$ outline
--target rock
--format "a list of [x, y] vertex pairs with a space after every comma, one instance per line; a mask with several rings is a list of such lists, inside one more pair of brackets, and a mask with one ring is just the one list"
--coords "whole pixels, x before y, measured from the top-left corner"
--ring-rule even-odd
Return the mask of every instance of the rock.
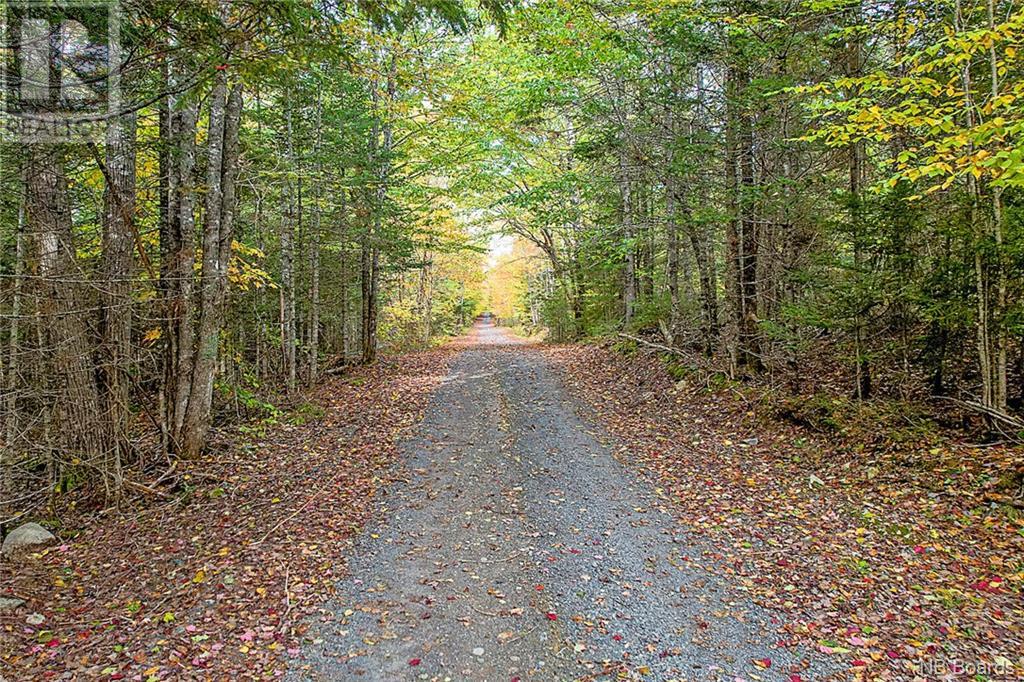
[[41, 625], [45, 620], [44, 615], [37, 613], [33, 613], [26, 617], [26, 624], [34, 626]]
[[16, 598], [0, 597], [0, 612], [15, 609], [25, 604], [24, 600]]
[[4, 540], [0, 553], [6, 557], [12, 557], [19, 553], [32, 551], [57, 541], [55, 536], [37, 523], [26, 523], [13, 530]]

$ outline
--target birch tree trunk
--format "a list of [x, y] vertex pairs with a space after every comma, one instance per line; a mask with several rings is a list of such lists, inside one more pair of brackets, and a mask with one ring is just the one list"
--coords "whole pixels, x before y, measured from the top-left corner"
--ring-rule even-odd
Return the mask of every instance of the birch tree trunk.
[[[974, 269], [975, 273], [977, 354], [982, 384], [981, 403], [986, 407], [998, 410], [1005, 410], [1005, 357], [1000, 371], [998, 333], [993, 331], [994, 317], [992, 295], [992, 281], [993, 269], [985, 253], [987, 241], [991, 235], [991, 230], [986, 226], [982, 208], [983, 190], [980, 180], [968, 172], [966, 178], [969, 199], [968, 220], [975, 235], [974, 254]], [[964, 94], [964, 117], [967, 128], [973, 128], [976, 122], [976, 111], [971, 74], [971, 64], [969, 60], [961, 65], [961, 84]], [[961, 1], [956, 0], [954, 8], [954, 26], [958, 34], [965, 31]], [[969, 146], [968, 151], [973, 151], [973, 147]]]
[[207, 190], [204, 214], [203, 255], [199, 296], [199, 324], [191, 391], [183, 438], [184, 452], [193, 457], [201, 451], [210, 425], [214, 379], [216, 374], [220, 335], [224, 321], [224, 306], [227, 288], [227, 275], [233, 237], [235, 190], [239, 152], [238, 137], [242, 103], [241, 86], [236, 84], [229, 91], [226, 71], [219, 71], [211, 95], [208, 135]]
[[287, 157], [289, 166], [286, 170], [286, 209], [281, 225], [280, 244], [281, 291], [281, 337], [284, 374], [289, 392], [293, 391], [296, 385], [297, 374], [296, 343], [296, 307], [294, 262], [295, 258], [294, 237], [296, 210], [296, 194], [291, 175], [295, 172], [296, 159], [294, 148], [294, 136], [291, 105], [286, 109], [287, 137]]
[[[1006, 412], [1008, 398], [1007, 373], [1008, 334], [1006, 321], [1008, 289], [1006, 272], [1007, 266], [1004, 251], [1005, 230], [1002, 197], [1003, 187], [994, 187], [989, 188], [991, 193], [991, 233], [995, 248], [995, 263], [990, 265], [994, 271], [995, 286], [993, 313], [993, 321], [995, 328], [993, 344], [994, 364], [993, 393], [992, 407], [1000, 411]], [[999, 77], [999, 64], [994, 40], [989, 43], [990, 95], [992, 101], [1000, 96]], [[986, 7], [987, 28], [991, 31], [995, 32], [995, 13], [994, 0], [987, 0]]]

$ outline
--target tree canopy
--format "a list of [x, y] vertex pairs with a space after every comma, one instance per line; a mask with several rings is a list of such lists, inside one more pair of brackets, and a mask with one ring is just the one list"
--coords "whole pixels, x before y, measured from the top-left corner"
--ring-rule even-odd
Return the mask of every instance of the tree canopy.
[[[111, 496], [122, 488], [124, 465], [201, 452], [213, 424], [273, 414], [279, 388], [287, 397], [332, 372], [456, 333], [481, 311], [494, 310], [509, 324], [559, 340], [636, 332], [739, 380], [780, 376], [805, 387], [825, 373], [853, 398], [947, 396], [979, 412], [994, 429], [1016, 429], [1024, 388], [1022, 315], [1020, 46], [1024, 16], [1015, 2], [940, 0], [865, 3], [859, 0], [633, 0], [618, 2], [418, 0], [346, 4], [310, 0], [170, 3], [122, 2], [118, 78], [123, 97], [97, 139], [0, 144], [0, 296], [4, 394], [5, 486], [28, 486], [39, 500], [81, 480], [100, 480]], [[29, 15], [5, 14], [11, 32]], [[13, 47], [3, 54], [9, 67], [21, 64]]]

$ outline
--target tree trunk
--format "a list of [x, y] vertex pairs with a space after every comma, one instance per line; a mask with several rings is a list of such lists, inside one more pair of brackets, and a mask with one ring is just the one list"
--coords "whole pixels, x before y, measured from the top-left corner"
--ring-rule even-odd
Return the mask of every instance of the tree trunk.
[[375, 361], [377, 352], [377, 336], [379, 297], [380, 240], [382, 236], [383, 216], [386, 206], [391, 166], [391, 156], [393, 140], [392, 107], [396, 93], [396, 61], [393, 55], [384, 54], [381, 59], [388, 62], [383, 112], [381, 105], [381, 97], [375, 82], [372, 88], [373, 107], [376, 117], [372, 132], [371, 149], [376, 168], [377, 182], [373, 203], [372, 230], [364, 244], [363, 261], [363, 337], [362, 362], [368, 364]]
[[161, 174], [166, 180], [166, 211], [161, 223], [160, 245], [161, 257], [160, 285], [164, 296], [164, 322], [165, 354], [163, 380], [164, 409], [163, 421], [168, 450], [183, 453], [183, 429], [190, 396], [194, 357], [194, 317], [193, 284], [195, 257], [194, 177], [195, 161], [195, 138], [198, 114], [196, 104], [189, 98], [179, 107], [175, 97], [167, 97], [163, 106], [165, 123]]
[[736, 337], [730, 349], [731, 361], [738, 366], [740, 362], [741, 332], [743, 325], [743, 297], [742, 256], [740, 240], [740, 231], [741, 201], [738, 166], [739, 162], [738, 128], [739, 122], [737, 95], [738, 90], [736, 69], [729, 66], [726, 76], [725, 93], [726, 103], [725, 158], [726, 199], [728, 211], [728, 221], [726, 225], [726, 241], [728, 268], [728, 284], [726, 294], [733, 331]]
[[[999, 267], [993, 267], [986, 255], [986, 243], [994, 231], [986, 225], [987, 220], [982, 211], [983, 189], [981, 181], [972, 174], [967, 172], [966, 179], [969, 198], [968, 220], [975, 233], [974, 256], [975, 284], [977, 312], [976, 326], [978, 363], [982, 382], [980, 401], [985, 407], [1004, 412], [1006, 405], [1005, 349], [999, 339], [1004, 335], [992, 328], [999, 325], [994, 308], [999, 308]], [[976, 121], [970, 60], [961, 65], [961, 83], [964, 93], [964, 114], [967, 127], [974, 128]], [[965, 31], [960, 0], [956, 0], [954, 16], [955, 30], [960, 33]], [[997, 284], [993, 287], [992, 276], [997, 277]], [[993, 302], [993, 288], [998, 291]], [[967, 150], [973, 153], [973, 146], [969, 145]]]
[[361, 312], [360, 320], [361, 326], [361, 363], [371, 363], [375, 357], [375, 348], [376, 342], [371, 331], [370, 311], [373, 305], [371, 292], [373, 275], [372, 265], [374, 248], [371, 243], [373, 239], [371, 229], [373, 217], [370, 217], [370, 224], [366, 225], [362, 237], [360, 247], [360, 290]]
[[20, 432], [20, 417], [18, 406], [19, 389], [24, 383], [22, 376], [21, 319], [26, 255], [27, 167], [26, 159], [21, 159], [15, 250], [15, 256], [12, 289], [11, 322], [9, 328], [7, 374], [4, 386], [6, 390], [4, 422], [4, 447], [0, 447], [0, 501], [0, 533], [5, 530], [2, 520], [11, 518], [16, 511], [6, 503], [13, 498], [14, 454], [19, 450]]
[[[307, 356], [307, 385], [314, 385], [320, 372], [318, 367], [320, 338], [320, 284], [321, 236], [322, 222], [320, 188], [324, 180], [322, 164], [318, 155], [315, 166], [316, 174], [312, 202], [312, 222], [309, 257], [310, 279]], [[322, 142], [322, 103], [318, 94], [316, 103], [315, 140], [316, 150], [319, 155]]]
[[[365, 293], [364, 328], [364, 344], [362, 360], [363, 364], [370, 364], [376, 360], [377, 350], [378, 307], [379, 285], [379, 267], [380, 249], [372, 242], [369, 249], [368, 280], [364, 289]], [[379, 218], [375, 218], [377, 225], [374, 231], [375, 234], [379, 232]]]
[[121, 453], [128, 441], [129, 395], [129, 371], [131, 359], [131, 289], [133, 236], [135, 229], [136, 114], [132, 112], [111, 121], [107, 129], [103, 244], [104, 290], [102, 294], [102, 342], [99, 367], [103, 403], [117, 443], [106, 466], [120, 487]]
[[668, 289], [670, 297], [670, 312], [669, 331], [674, 338], [680, 318], [680, 307], [681, 303], [679, 289], [680, 256], [678, 215], [676, 208], [676, 198], [677, 184], [674, 171], [670, 169], [665, 179], [666, 231], [666, 273]]
[[199, 323], [191, 392], [185, 424], [183, 443], [185, 453], [193, 457], [201, 451], [210, 425], [214, 379], [216, 373], [220, 334], [223, 325], [228, 271], [233, 236], [235, 188], [239, 152], [238, 137], [242, 101], [241, 88], [237, 84], [229, 90], [226, 71], [219, 71], [211, 95], [207, 144], [207, 193], [204, 213], [202, 279], [199, 295]]
[[288, 390], [293, 391], [296, 385], [297, 376], [296, 339], [296, 305], [294, 259], [294, 234], [296, 218], [296, 194], [290, 175], [295, 172], [296, 158], [295, 156], [291, 106], [286, 109], [287, 133], [287, 156], [289, 167], [287, 171], [285, 215], [281, 225], [280, 244], [281, 290], [281, 335], [283, 368]]
[[[348, 265], [349, 253], [348, 245], [349, 233], [348, 210], [348, 191], [343, 185], [340, 190], [339, 251], [339, 296], [338, 313], [339, 317], [338, 326], [340, 330], [340, 352], [343, 363], [347, 363], [349, 358], [349, 336], [348, 332], [349, 316], [349, 269]], [[340, 175], [344, 185], [345, 169], [341, 168]]]
[[691, 222], [687, 221], [686, 227], [698, 273], [702, 316], [702, 346], [704, 354], [709, 357], [714, 353], [714, 342], [719, 336], [718, 319], [717, 278], [713, 251], [705, 236], [701, 234]]
[[[1004, 253], [1004, 214], [1002, 202], [1003, 187], [990, 187], [991, 197], [991, 234], [995, 247], [995, 262], [992, 266], [995, 281], [994, 288], [993, 323], [995, 327], [993, 343], [994, 367], [992, 408], [1006, 412], [1008, 396], [1007, 375], [1008, 335], [1006, 320], [1008, 288], [1007, 289], [1006, 260]], [[990, 96], [993, 101], [1000, 96], [998, 71], [999, 65], [994, 39], [989, 45]], [[986, 6], [987, 18], [987, 26], [990, 31], [995, 31], [995, 13], [994, 0], [987, 0]]]
[[[854, 270], [859, 275], [863, 270], [864, 265], [863, 246], [863, 200], [862, 193], [865, 179], [866, 153], [864, 141], [857, 141], [851, 146], [849, 164], [850, 215], [854, 250]], [[872, 389], [871, 366], [864, 346], [866, 333], [861, 303], [857, 301], [854, 322], [855, 349], [855, 397], [861, 400], [870, 398]], [[848, 46], [849, 54], [849, 76], [855, 78], [862, 76], [862, 48], [860, 36], [856, 35], [851, 38]], [[860, 19], [860, 6], [855, 6], [853, 24], [858, 24]]]
[[85, 296], [84, 275], [77, 261], [73, 236], [63, 149], [58, 146], [38, 144], [29, 146], [28, 189], [28, 216], [37, 251], [40, 294], [39, 307], [46, 351], [49, 359], [49, 380], [52, 399], [51, 432], [58, 435], [60, 451], [52, 454], [51, 470], [57, 471], [61, 462], [83, 461], [102, 473], [107, 496], [115, 495], [117, 481], [104, 466], [114, 443], [104, 418], [93, 363], [93, 349], [89, 339], [88, 306]]
[[621, 209], [621, 221], [623, 233], [623, 244], [625, 255], [623, 278], [623, 304], [625, 324], [627, 327], [632, 323], [637, 299], [637, 278], [635, 232], [633, 222], [633, 198], [629, 172], [628, 159], [627, 141], [623, 139], [623, 146], [619, 154], [619, 182]]
[[[737, 133], [739, 176], [739, 195], [738, 205], [740, 209], [739, 262], [740, 309], [738, 334], [739, 364], [754, 372], [761, 370], [760, 350], [757, 327], [758, 317], [757, 305], [758, 297], [757, 272], [758, 242], [758, 222], [754, 208], [754, 192], [755, 186], [753, 125], [749, 108], [744, 102], [738, 108]], [[737, 94], [746, 92], [749, 85], [749, 73], [743, 68], [737, 70], [736, 79]]]

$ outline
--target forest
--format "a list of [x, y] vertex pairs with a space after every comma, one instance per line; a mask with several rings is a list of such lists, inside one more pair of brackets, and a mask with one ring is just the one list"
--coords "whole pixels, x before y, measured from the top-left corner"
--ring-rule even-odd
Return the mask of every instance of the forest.
[[[1024, 19], [1013, 4], [900, 3], [876, 6], [839, 1], [806, 4], [638, 3], [621, 9], [566, 2], [539, 3], [516, 13], [515, 31], [507, 37], [505, 8], [416, 5], [348, 10], [315, 3], [249, 3], [220, 7], [125, 3], [123, 84], [130, 110], [112, 121], [99, 145], [3, 145], [4, 443], [14, 459], [46, 464], [30, 473], [42, 498], [65, 478], [94, 478], [116, 495], [126, 463], [201, 450], [212, 420], [273, 409], [266, 384], [293, 392], [338, 365], [373, 361], [379, 348], [407, 349], [459, 328], [484, 307], [560, 340], [654, 328], [661, 344], [702, 354], [731, 376], [780, 372], [799, 385], [826, 380], [841, 394], [919, 399], [944, 395], [968, 404], [997, 430], [1019, 431], [1024, 374], [1020, 299], [1022, 259], [1015, 191], [1021, 180], [1018, 44]], [[484, 289], [486, 234], [512, 235], [493, 270], [506, 270]]]
[[[1024, 110], [1024, 7], [1016, 0], [242, 0], [98, 0], [59, 10], [28, 0], [2, 0], [0, 168], [0, 535], [37, 520], [63, 538], [102, 532], [109, 553], [118, 527], [167, 531], [156, 519], [173, 512], [176, 525], [227, 493], [235, 515], [252, 503], [261, 545], [297, 517], [328, 514], [303, 487], [328, 478], [357, 515], [322, 521], [345, 538], [365, 523], [399, 430], [416, 424], [447, 372], [476, 347], [462, 335], [485, 312], [520, 343], [541, 348], [625, 441], [676, 426], [637, 450], [684, 446], [709, 424], [760, 420], [763, 431], [723, 440], [756, 449], [801, 429], [822, 442], [816, 462], [871, 485], [938, 457], [944, 492], [914, 488], [931, 474], [908, 475], [906, 489], [954, 504], [992, 536], [982, 574], [961, 577], [1004, 608], [986, 624], [951, 622], [977, 663], [1020, 666], [1024, 520]], [[63, 110], [95, 57], [74, 52], [75, 40], [103, 43], [105, 112], [97, 116]], [[2, 675], [59, 669], [46, 651], [72, 635], [31, 627], [24, 647], [3, 652]], [[135, 679], [170, 679], [188, 668], [222, 676], [191, 630], [169, 666]], [[96, 128], [64, 137], [31, 136], [11, 122], [59, 115]], [[881, 643], [878, 659], [856, 658], [852, 670], [864, 679], [912, 679], [874, 672], [906, 657]], [[663, 414], [641, 401], [696, 391], [686, 416]], [[137, 598], [147, 623], [170, 630], [184, 613]], [[43, 46], [42, 95], [31, 100], [32, 30]], [[289, 612], [302, 597], [288, 590], [319, 561], [303, 549], [304, 564], [283, 577]], [[73, 675], [111, 677], [135, 666], [97, 658]], [[979, 601], [945, 592], [926, 603], [985, 610]], [[251, 481], [277, 474], [291, 497], [260, 492]], [[202, 589], [214, 566], [204, 559], [182, 579]], [[303, 634], [291, 623], [272, 638], [290, 653]], [[687, 487], [678, 464], [644, 466]], [[331, 460], [343, 436], [364, 460]], [[832, 485], [824, 469], [800, 469], [800, 480]], [[871, 639], [870, 627], [820, 649]], [[271, 677], [282, 651], [269, 650], [261, 673]], [[25, 573], [36, 577], [65, 564], [56, 558]], [[419, 672], [419, 653], [405, 655], [403, 675]], [[283, 516], [264, 518], [281, 499], [294, 502]], [[908, 625], [905, 639], [934, 641]], [[166, 664], [160, 653], [136, 671]], [[649, 429], [630, 420], [653, 414]], [[965, 566], [982, 556], [963, 549]]]

